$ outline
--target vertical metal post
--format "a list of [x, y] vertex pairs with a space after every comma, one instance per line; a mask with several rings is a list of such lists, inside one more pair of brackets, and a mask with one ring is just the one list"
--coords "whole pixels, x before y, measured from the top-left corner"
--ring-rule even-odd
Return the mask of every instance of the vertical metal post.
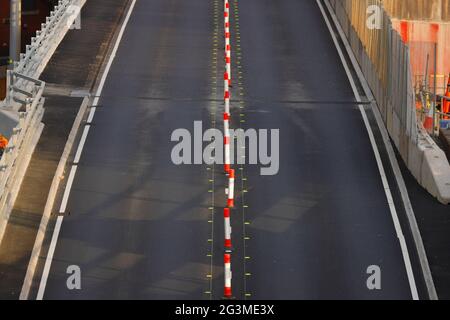
[[[428, 73], [429, 67], [429, 54], [427, 54], [426, 63], [425, 71], [424, 82], [424, 91], [426, 92], [430, 91], [428, 89], [428, 83], [429, 77]], [[423, 109], [426, 109], [426, 106], [424, 106]]]
[[434, 48], [434, 72], [433, 97], [433, 101], [432, 105], [433, 109], [433, 130], [432, 132], [434, 137], [435, 133], [436, 125], [436, 110], [437, 90], [437, 43], [435, 43]]
[[10, 90], [12, 87], [12, 83], [13, 81], [12, 76], [13, 78], [12, 72], [11, 70], [7, 70], [6, 76], [7, 74], [6, 81], [6, 99], [5, 97], [6, 106], [11, 106], [11, 101], [12, 99]]
[[21, 8], [21, 0], [10, 0], [10, 38], [9, 49], [11, 62], [12, 66], [9, 66], [12, 68], [14, 61], [19, 61], [20, 54], [21, 48], [21, 15], [22, 11]]

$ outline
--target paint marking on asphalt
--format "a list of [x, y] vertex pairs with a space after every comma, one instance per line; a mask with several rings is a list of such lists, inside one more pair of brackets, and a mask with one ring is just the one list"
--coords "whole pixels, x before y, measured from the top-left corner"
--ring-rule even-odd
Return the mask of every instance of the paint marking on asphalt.
[[53, 257], [56, 247], [56, 245], [58, 238], [61, 226], [64, 216], [58, 216], [55, 226], [49, 249], [46, 260], [38, 292], [36, 300], [42, 300], [45, 290], [50, 269], [52, 262]]
[[[366, 113], [362, 104], [358, 105], [370, 140], [377, 164], [388, 204], [393, 221], [397, 236], [399, 240], [407, 274], [412, 297], [415, 300], [419, 300], [417, 288], [415, 281], [410, 258], [407, 246], [398, 217], [395, 206], [392, 200], [393, 199], [392, 195], [381, 158], [379, 150], [377, 145]], [[320, 1], [321, 0], [316, 0], [328, 28], [341, 60], [356, 99], [359, 103], [362, 101], [349, 67], [346, 61], [330, 22]]]
[[400, 169], [398, 161], [387, 130], [384, 125], [382, 117], [377, 105], [374, 105], [375, 100], [372, 93], [356, 59], [348, 41], [345, 37], [343, 30], [338, 21], [336, 16], [331, 9], [329, 1], [325, 0], [325, 3], [336, 26], [338, 32], [341, 36], [345, 49], [348, 53], [349, 57], [362, 86], [373, 112], [388, 154], [389, 160], [397, 182], [405, 209], [407, 217], [418, 256], [421, 268], [428, 294], [429, 300], [439, 300], [434, 283], [427, 256], [420, 231], [417, 222], [405, 182]]
[[[137, 0], [132, 0], [132, 1], [115, 43], [115, 45], [110, 56], [106, 67], [103, 74], [92, 105], [93, 107], [97, 106], [102, 91], [114, 59], [115, 58], [126, 27], [127, 26]], [[42, 298], [44, 294], [49, 272], [51, 267], [54, 252], [58, 240], [59, 232], [63, 220], [63, 216], [58, 216], [50, 247], [47, 256], [43, 274], [41, 280], [37, 297], [38, 300]], [[77, 168], [77, 166], [73, 165], [66, 185], [62, 201], [59, 212], [60, 214], [65, 213], [71, 189]], [[83, 140], [77, 150], [77, 154], [79, 155], [78, 160], [81, 155], [84, 144]], [[88, 119], [92, 123], [96, 108], [92, 108]], [[86, 140], [87, 136], [86, 127], [85, 129], [86, 134], [84, 141]]]
[[74, 160], [74, 164], [78, 164], [81, 156], [82, 151], [84, 147], [87, 138], [88, 132], [89, 134], [90, 125], [86, 125], [83, 132], [76, 154]]
[[77, 169], [77, 165], [73, 165], [70, 172], [66, 186], [63, 196], [59, 212], [61, 214], [63, 214], [66, 210], [67, 205], [71, 189], [74, 179]]
[[[93, 107], [97, 106], [100, 97], [105, 83], [113, 62], [118, 50], [121, 41], [125, 30], [136, 3], [137, 0], [133, 0], [132, 4], [131, 4], [126, 17], [122, 26], [110, 57], [109, 58], [107, 65], [103, 74], [98, 88], [96, 92], [96, 97], [93, 102]], [[67, 183], [63, 198], [63, 201], [60, 209], [60, 213], [64, 213], [66, 208], [76, 170], [76, 166], [73, 166], [70, 174], [68, 183]], [[86, 126], [75, 157], [75, 163], [79, 162], [87, 137], [89, 130], [90, 126]], [[95, 108], [92, 108], [89, 116], [92, 123], [95, 112]]]
[[[218, 0], [214, 0], [213, 5], [214, 16], [213, 27], [212, 59], [212, 63], [211, 67], [212, 71], [211, 84], [212, 84], [211, 93], [212, 97], [210, 107], [211, 124], [214, 129], [216, 126], [217, 100], [218, 67], [218, 60], [217, 56], [218, 48], [218, 34], [219, 30], [218, 9], [219, 4]], [[207, 167], [207, 170], [211, 171], [211, 176], [209, 180], [211, 184], [211, 188], [209, 191], [211, 194], [211, 205], [208, 210], [211, 210], [211, 215], [207, 222], [211, 225], [211, 238], [207, 241], [210, 243], [209, 252], [207, 256], [210, 260], [210, 272], [208, 277], [209, 283], [209, 289], [204, 292], [209, 295], [209, 299], [213, 300], [213, 287], [214, 259], [214, 231], [215, 223], [214, 225], [215, 199], [215, 163], [211, 167]]]
[[96, 110], [96, 107], [92, 106], [90, 110], [89, 115], [87, 121], [88, 124], [91, 124], [93, 120], [94, 115]]
[[[243, 291], [245, 300], [252, 296], [248, 291], [247, 279], [249, 275], [247, 261], [250, 259], [247, 255], [247, 242], [250, 238], [246, 226], [249, 226], [246, 222], [247, 218], [247, 214], [246, 210], [248, 207], [245, 202], [245, 195], [247, 189], [246, 184], [248, 180], [245, 176], [244, 167], [240, 166], [239, 168], [240, 172], [240, 187], [242, 191], [241, 197], [242, 227], [242, 242], [243, 244], [242, 253], [244, 257], [243, 266]], [[238, 0], [234, 0], [234, 21], [236, 34], [235, 39], [236, 53], [236, 62], [238, 77], [238, 93], [242, 98], [245, 94], [244, 84], [244, 78], [240, 69], [242, 64], [242, 55], [241, 40], [239, 28], [239, 7]], [[240, 101], [239, 109], [240, 109], [238, 124], [241, 129], [246, 120], [242, 119], [247, 116], [244, 112], [246, 105], [245, 101]], [[246, 150], [245, 145], [241, 149]], [[245, 159], [245, 155], [241, 158]]]
[[118, 50], [120, 44], [125, 31], [126, 27], [127, 26], [137, 0], [133, 0], [131, 4], [123, 24], [120, 31], [114, 47], [111, 55], [109, 58], [109, 60], [101, 79], [100, 84], [98, 88], [96, 93], [96, 97], [93, 102], [93, 106], [97, 106], [102, 91], [111, 67]]

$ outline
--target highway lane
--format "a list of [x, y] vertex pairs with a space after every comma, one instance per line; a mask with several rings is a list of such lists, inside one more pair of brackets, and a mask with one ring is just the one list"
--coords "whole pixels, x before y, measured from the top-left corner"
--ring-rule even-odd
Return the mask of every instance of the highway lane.
[[[172, 131], [179, 128], [192, 129], [194, 120], [203, 120], [206, 125], [210, 123], [209, 113], [211, 88], [210, 65], [212, 34], [212, 4], [202, 1], [153, 0], [149, 1], [137, 1], [107, 80], [76, 174], [43, 299], [197, 299], [208, 298], [205, 292], [209, 287], [208, 275], [211, 269], [211, 262], [207, 256], [211, 231], [209, 206], [210, 202], [208, 174], [205, 166], [175, 166], [170, 159], [172, 145], [170, 138]], [[66, 286], [66, 270], [69, 265], [79, 265], [82, 273], [82, 290], [69, 291]]]
[[[318, 7], [315, 1], [272, 1], [249, 0], [237, 2], [242, 55], [241, 64], [243, 72], [242, 90], [245, 101], [245, 128], [280, 128], [280, 170], [278, 175], [270, 177], [260, 176], [258, 166], [245, 166], [246, 188], [245, 201], [248, 206], [246, 217], [250, 224], [245, 231], [250, 240], [246, 242], [246, 271], [252, 275], [244, 278], [249, 296], [256, 299], [412, 299], [404, 262], [373, 151], [360, 112], [355, 104], [342, 102], [355, 100], [349, 82]], [[380, 265], [382, 277], [382, 290], [368, 291], [366, 268], [371, 265]], [[335, 101], [335, 103], [324, 103], [319, 101]]]
[[[315, 1], [282, 1], [232, 0], [232, 19], [234, 76], [241, 71], [242, 80], [233, 84], [233, 96], [245, 100], [242, 117], [236, 102], [232, 106], [233, 128], [242, 122], [244, 128], [280, 129], [280, 172], [274, 177], [260, 176], [258, 166], [244, 166], [237, 180], [237, 208], [233, 212], [233, 287], [236, 298], [295, 299], [344, 298], [411, 298], [405, 267], [372, 149], [359, 111], [354, 104], [341, 102], [355, 100], [340, 61]], [[218, 2], [162, 0], [137, 2], [107, 81], [75, 178], [44, 295], [45, 299], [135, 298], [140, 299], [220, 299], [222, 286], [222, 232], [221, 207], [225, 203], [223, 193], [224, 179], [219, 177], [214, 184], [217, 194], [214, 198], [217, 213], [214, 224], [213, 295], [204, 294], [211, 288], [207, 275], [211, 273], [211, 260], [207, 256], [210, 246], [210, 177], [206, 166], [173, 166], [170, 157], [171, 150], [170, 135], [175, 128], [192, 128], [195, 119], [210, 124], [211, 92], [211, 43], [213, 32], [213, 8]], [[382, 271], [382, 291], [369, 291], [366, 286], [366, 267], [379, 264]], [[68, 265], [79, 265], [82, 271], [82, 291], [69, 291], [66, 286]], [[241, 51], [236, 50], [239, 30]], [[242, 202], [243, 189], [249, 190]]]

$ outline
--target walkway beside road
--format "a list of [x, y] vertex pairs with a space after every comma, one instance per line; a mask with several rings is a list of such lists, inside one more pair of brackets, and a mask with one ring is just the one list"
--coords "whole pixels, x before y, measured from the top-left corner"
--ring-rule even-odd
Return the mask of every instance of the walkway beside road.
[[97, 0], [87, 2], [81, 13], [82, 30], [73, 30], [68, 33], [47, 66], [41, 78], [48, 83], [46, 93], [45, 113], [43, 120], [45, 127], [29, 166], [8, 224], [4, 238], [0, 246], [0, 299], [18, 299], [39, 225], [46, 201], [49, 189], [70, 130], [83, 98], [77, 96], [89, 91], [94, 84], [102, 64], [108, 53], [108, 49], [129, 0]]

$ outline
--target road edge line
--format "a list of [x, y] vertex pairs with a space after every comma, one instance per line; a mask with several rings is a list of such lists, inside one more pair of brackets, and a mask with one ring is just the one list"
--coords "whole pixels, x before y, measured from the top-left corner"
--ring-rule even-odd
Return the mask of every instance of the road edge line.
[[[359, 104], [358, 108], [361, 114], [370, 141], [377, 165], [387, 202], [397, 237], [399, 242], [408, 280], [411, 296], [413, 300], [419, 300], [419, 296], [413, 270], [408, 248], [398, 216], [391, 190], [382, 159], [371, 127], [365, 110], [363, 105]], [[320, 0], [316, 0], [317, 3], [322, 14], [332, 39], [342, 63], [351, 86], [352, 90], [357, 102], [361, 102], [361, 97], [356, 86], [355, 80], [352, 75], [348, 64], [345, 58], [344, 54], [332, 27], [330, 21], [327, 16], [324, 8]]]
[[[386, 197], [387, 202], [397, 237], [398, 238], [410, 288], [410, 292], [413, 300], [419, 300], [417, 288], [408, 248], [398, 216], [389, 184], [379, 150], [364, 107], [361, 104], [357, 106], [360, 111], [373, 151]], [[333, 30], [324, 8], [320, 1], [321, 0], [316, 0], [325, 21], [328, 29], [338, 53], [355, 97], [358, 102], [361, 101], [361, 98], [352, 75], [348, 64], [345, 58], [341, 47]]]
[[89, 97], [85, 97], [78, 112], [67, 141], [52, 182], [42, 217], [27, 269], [19, 298], [21, 300], [27, 300], [30, 292], [39, 257], [41, 252], [48, 224], [50, 220], [51, 214], [56, 196], [60, 183], [63, 179], [64, 171], [65, 167], [73, 146], [79, 128], [88, 106]]
[[[60, 175], [55, 174], [54, 179], [58, 180], [57, 182], [53, 181], [51, 188], [54, 187], [53, 182], [58, 185], [55, 188], [54, 194], [49, 193], [49, 194], [46, 205], [41, 223], [33, 250], [22, 289], [19, 299], [24, 300], [28, 299], [38, 260], [42, 247], [43, 242], [50, 215], [53, 208], [56, 195], [59, 185]], [[95, 96], [91, 105], [89, 117], [87, 124], [90, 124], [94, 115], [96, 107], [111, 67], [117, 53], [119, 46], [128, 23], [135, 6], [137, 0], [131, 0], [131, 3], [127, 10], [126, 15], [119, 30], [120, 30], [114, 44], [113, 49], [108, 58], [106, 66], [102, 73], [100, 82], [97, 88]], [[86, 112], [88, 103], [87, 102], [83, 112], [81, 112], [82, 106], [79, 111], [73, 127], [68, 139], [66, 146], [69, 150], [64, 160], [62, 156], [59, 163], [64, 162], [64, 168], [73, 145], [81, 123], [81, 120]], [[38, 294], [42, 295], [37, 298], [43, 299], [44, 291], [41, 292], [41, 286], [45, 289], [47, 277], [46, 279], [41, 278]], [[52, 238], [52, 245], [56, 246], [57, 238], [59, 234], [59, 228], [57, 234], [55, 229]], [[50, 269], [51, 263], [47, 256], [45, 267], [48, 265], [48, 269]], [[58, 216], [59, 226], [62, 224], [62, 220]], [[37, 239], [41, 232], [42, 234], [42, 239]], [[79, 121], [78, 126], [75, 127], [77, 119]], [[74, 135], [72, 140], [70, 140], [72, 134]], [[46, 213], [46, 208], [50, 212]], [[71, 192], [68, 189], [68, 194]], [[64, 149], [63, 156], [65, 151]]]
[[42, 300], [45, 292], [45, 288], [47, 283], [48, 275], [50, 270], [51, 264], [56, 247], [56, 245], [60, 230], [63, 220], [64, 216], [61, 215], [57, 217], [57, 218], [51, 242], [49, 249], [49, 251], [47, 255], [42, 278], [39, 287], [36, 300]]
[[363, 74], [345, 35], [340, 24], [337, 22], [337, 18], [333, 11], [330, 8], [329, 0], [324, 0], [327, 7], [328, 11], [332, 17], [335, 26], [344, 44], [345, 48], [364, 91], [369, 101], [372, 101], [371, 106], [372, 112], [374, 113], [376, 121], [384, 142], [391, 166], [395, 176], [397, 184], [399, 188], [410, 228], [418, 256], [429, 299], [432, 300], [438, 300], [438, 296], [436, 291], [424, 245], [409, 196], [393, 147], [380, 113], [376, 102], [365, 78]]

